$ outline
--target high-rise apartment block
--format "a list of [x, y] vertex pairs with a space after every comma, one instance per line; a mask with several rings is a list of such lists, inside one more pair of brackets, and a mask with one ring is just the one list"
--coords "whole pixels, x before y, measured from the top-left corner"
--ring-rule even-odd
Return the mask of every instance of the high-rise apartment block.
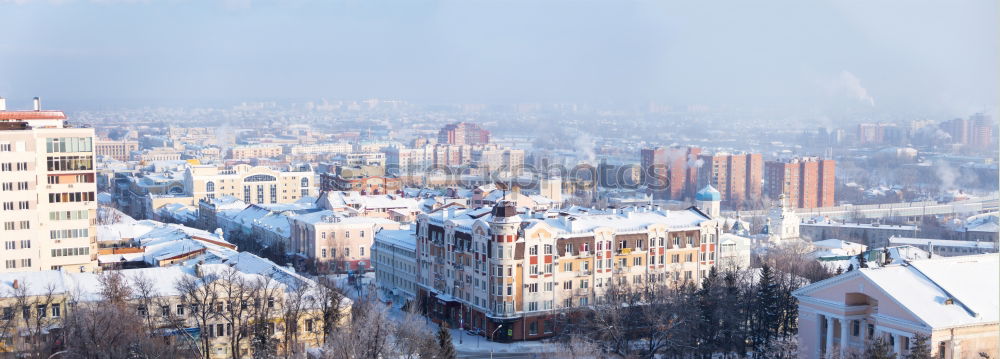
[[953, 143], [979, 148], [990, 148], [994, 142], [995, 131], [993, 121], [988, 115], [982, 114], [976, 114], [967, 119], [959, 118], [944, 122], [941, 126], [951, 137]]
[[718, 153], [711, 155], [701, 155], [701, 165], [699, 172], [699, 187], [710, 185], [720, 192], [722, 200], [722, 204], [730, 208], [739, 208], [746, 202], [760, 199], [762, 195], [763, 175], [763, 158], [761, 154], [741, 154]]
[[701, 149], [696, 147], [660, 147], [641, 150], [641, 162], [643, 182], [649, 189], [654, 199], [673, 200], [682, 200], [693, 197], [697, 187], [698, 165], [698, 158], [701, 153]]
[[806, 157], [787, 160], [765, 162], [764, 168], [765, 184], [768, 196], [776, 200], [783, 193], [789, 206], [799, 208], [811, 208], [835, 206], [835, 170], [836, 164], [834, 160], [821, 159], [814, 157]]
[[42, 111], [37, 97], [34, 111], [6, 111], [4, 103], [0, 98], [0, 219], [4, 249], [0, 254], [0, 272], [29, 271], [60, 269], [77, 272], [90, 271], [96, 266], [96, 232], [94, 227], [97, 207], [93, 144], [95, 135], [93, 128], [73, 128], [65, 125], [66, 115], [60, 111]]
[[438, 144], [469, 145], [481, 145], [488, 144], [490, 140], [490, 135], [489, 131], [482, 129], [478, 124], [463, 122], [456, 123], [447, 125], [440, 130], [438, 136]]

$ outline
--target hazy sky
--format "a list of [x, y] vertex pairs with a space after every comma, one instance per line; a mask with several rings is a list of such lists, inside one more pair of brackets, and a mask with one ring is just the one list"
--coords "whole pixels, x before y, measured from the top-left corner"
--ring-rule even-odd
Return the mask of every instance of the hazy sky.
[[41, 96], [49, 103], [73, 105], [83, 102], [107, 104], [232, 101], [248, 99], [357, 98], [378, 97], [427, 102], [656, 101], [673, 104], [750, 104], [814, 106], [870, 106], [883, 110], [922, 108], [963, 113], [996, 106], [998, 95], [998, 8], [996, 0], [968, 1], [831, 1], [827, 0], [729, 1], [439, 1], [317, 0], [263, 1], [241, 0], [60, 1], [0, 0], [0, 93], [13, 106], [29, 107], [31, 96]]

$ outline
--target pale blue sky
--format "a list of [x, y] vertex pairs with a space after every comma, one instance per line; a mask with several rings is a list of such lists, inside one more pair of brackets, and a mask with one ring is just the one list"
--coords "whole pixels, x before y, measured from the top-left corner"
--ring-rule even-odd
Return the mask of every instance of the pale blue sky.
[[998, 95], [998, 2], [989, 0], [930, 1], [918, 0], [868, 1], [797, 0], [751, 1], [445, 1], [315, 0], [264, 1], [242, 0], [58, 1], [0, 0], [0, 93], [14, 106], [28, 106], [32, 96], [43, 96], [47, 102], [75, 106], [82, 102], [113, 104], [206, 103], [249, 99], [356, 98], [376, 97], [428, 102], [475, 102], [498, 103], [534, 101], [600, 102], [607, 101], [798, 106], [875, 106], [882, 110], [925, 108], [963, 115], [978, 108], [995, 108]]

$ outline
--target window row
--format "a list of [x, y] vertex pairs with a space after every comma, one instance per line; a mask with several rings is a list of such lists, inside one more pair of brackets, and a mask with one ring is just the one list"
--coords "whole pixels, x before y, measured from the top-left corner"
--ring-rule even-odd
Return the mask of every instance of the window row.
[[92, 142], [92, 138], [88, 137], [64, 137], [62, 138], [50, 138], [46, 139], [46, 149], [48, 153], [71, 152], [93, 152]]
[[29, 181], [20, 181], [18, 182], [6, 182], [2, 183], [2, 191], [9, 191], [18, 190], [29, 190]]
[[89, 247], [78, 247], [76, 248], [63, 248], [51, 249], [51, 257], [75, 256], [82, 255], [90, 255]]
[[93, 170], [93, 156], [51, 156], [47, 158], [47, 171], [65, 171], [88, 170]]
[[80, 229], [72, 229], [50, 230], [50, 239], [83, 238], [88, 237], [89, 233], [88, 228], [84, 228]]
[[8, 162], [6, 163], [0, 163], [0, 171], [6, 172], [15, 171], [28, 171], [28, 162]]
[[74, 202], [94, 201], [95, 196], [94, 192], [66, 192], [62, 193], [49, 193], [49, 203]]
[[50, 220], [70, 220], [89, 219], [89, 210], [73, 210], [71, 211], [50, 211], [49, 216]]

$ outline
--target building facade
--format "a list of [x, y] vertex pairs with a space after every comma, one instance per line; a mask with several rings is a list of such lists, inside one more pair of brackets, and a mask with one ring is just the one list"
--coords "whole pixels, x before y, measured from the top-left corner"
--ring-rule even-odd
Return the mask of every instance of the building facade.
[[792, 293], [798, 300], [798, 344], [801, 358], [843, 358], [846, 354], [863, 352], [867, 345], [877, 339], [887, 342], [895, 354], [901, 357], [908, 353], [917, 335], [928, 336], [932, 357], [949, 359], [981, 357], [980, 352], [992, 357], [999, 355], [997, 331], [1000, 318], [997, 304], [1000, 300], [1000, 257], [996, 254], [953, 257], [913, 261], [876, 268], [861, 268], [800, 288]]
[[399, 223], [384, 218], [350, 217], [328, 210], [288, 217], [291, 227], [291, 249], [314, 264], [318, 272], [324, 273], [328, 272], [367, 271], [372, 269], [371, 251], [376, 233], [382, 229], [399, 230]]
[[829, 207], [835, 205], [835, 170], [836, 164], [834, 160], [827, 160], [814, 157], [807, 157], [776, 161], [767, 161], [764, 166], [764, 172], [766, 191], [771, 198], [776, 198], [783, 194], [791, 206], [797, 208], [806, 208]]
[[95, 155], [109, 157], [119, 161], [127, 161], [131, 160], [131, 154], [139, 149], [139, 145], [137, 141], [124, 141], [102, 140], [97, 140], [95, 143]]
[[459, 122], [447, 125], [440, 130], [438, 136], [438, 143], [442, 144], [463, 145], [481, 145], [488, 144], [490, 140], [490, 132], [481, 128], [478, 124], [463, 122]]
[[698, 210], [668, 211], [650, 208], [591, 213], [548, 212], [540, 214], [529, 212], [520, 213], [511, 203], [504, 202], [492, 207], [459, 212], [443, 211], [419, 216], [417, 228], [418, 298], [428, 316], [435, 320], [495, 334], [493, 340], [502, 341], [540, 339], [555, 333], [552, 317], [558, 309], [583, 307], [599, 299], [606, 289], [614, 285], [678, 284], [688, 281], [698, 282], [715, 263], [719, 230], [714, 221]]
[[61, 111], [42, 111], [36, 107], [35, 111], [0, 111], [0, 204], [0, 219], [5, 249], [0, 256], [0, 272], [31, 271], [58, 269], [76, 272], [92, 271], [96, 265], [96, 235], [94, 225], [97, 206], [94, 159], [94, 130], [90, 128], [71, 128], [64, 125], [66, 117]]
[[763, 159], [761, 154], [739, 154], [718, 153], [711, 155], [701, 155], [702, 165], [699, 169], [699, 188], [710, 184], [722, 194], [722, 205], [732, 208], [741, 208], [745, 202], [759, 200], [762, 196], [763, 174]]
[[218, 198], [224, 196], [232, 196], [250, 204], [293, 203], [306, 196], [317, 196], [317, 186], [312, 168], [291, 168], [285, 171], [279, 171], [265, 167], [242, 164], [226, 169], [221, 169], [215, 166], [205, 165], [197, 165], [188, 167], [184, 174], [184, 183], [185, 193], [193, 197], [193, 204], [203, 199]]
[[660, 147], [654, 148], [642, 149], [640, 154], [643, 182], [649, 189], [654, 199], [665, 200], [682, 200], [693, 197], [697, 187], [698, 170], [695, 164], [701, 153], [701, 149], [696, 147]]

